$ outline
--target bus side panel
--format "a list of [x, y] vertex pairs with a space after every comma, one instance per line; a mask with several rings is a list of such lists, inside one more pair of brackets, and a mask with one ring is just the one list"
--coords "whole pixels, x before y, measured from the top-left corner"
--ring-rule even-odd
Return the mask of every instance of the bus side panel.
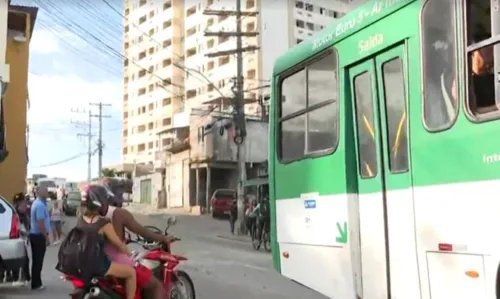
[[[351, 237], [359, 242], [357, 210], [354, 217], [350, 213], [353, 207], [351, 202], [357, 202], [357, 195], [355, 191], [355, 180], [348, 182], [346, 175], [353, 177], [353, 170], [345, 167], [353, 163], [352, 139], [348, 150], [346, 150], [347, 142], [345, 137], [346, 123], [344, 99], [341, 93], [339, 112], [339, 141], [336, 151], [332, 154], [321, 157], [305, 159], [282, 165], [277, 159], [277, 154], [273, 150], [273, 168], [272, 166], [275, 216], [273, 231], [276, 231], [277, 243], [274, 247], [274, 265], [279, 265], [282, 275], [332, 298], [356, 298], [353, 270]], [[359, 243], [355, 243], [358, 247], [353, 251], [359, 253]], [[343, 80], [344, 73], [340, 72], [340, 80]], [[272, 145], [277, 142], [273, 136]], [[352, 229], [357, 230], [351, 235]], [[277, 134], [274, 129], [272, 135]]]
[[[281, 273], [285, 276], [321, 293], [332, 298], [354, 298], [354, 291], [352, 269], [350, 258], [351, 252], [348, 244], [338, 244], [337, 239], [337, 223], [340, 222], [343, 230], [344, 221], [337, 221], [341, 219], [348, 220], [347, 209], [348, 196], [344, 193], [339, 195], [315, 197], [317, 209], [304, 209], [304, 200], [309, 200], [314, 197], [309, 197], [289, 199], [281, 199], [276, 202], [277, 220], [277, 231], [279, 246], [282, 253], [287, 253], [287, 255], [281, 255]], [[307, 217], [310, 221], [305, 224]]]

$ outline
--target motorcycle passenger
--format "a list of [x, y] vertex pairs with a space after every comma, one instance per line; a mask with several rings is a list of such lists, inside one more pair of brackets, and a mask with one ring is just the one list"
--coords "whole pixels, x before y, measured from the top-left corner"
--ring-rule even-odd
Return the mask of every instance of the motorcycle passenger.
[[[92, 226], [97, 229], [102, 238], [100, 241], [105, 246], [111, 246], [123, 254], [130, 257], [132, 255], [125, 243], [119, 238], [111, 222], [100, 214], [101, 203], [98, 197], [101, 196], [98, 191], [91, 187], [81, 194], [86, 196], [82, 196], [82, 215], [78, 222], [77, 226]], [[109, 276], [125, 279], [126, 293], [126, 299], [134, 299], [135, 297], [137, 287], [136, 274], [133, 266], [111, 261], [110, 257], [105, 254], [102, 254], [103, 260], [99, 261], [99, 273], [96, 273], [92, 276], [98, 276], [102, 277]]]
[[[91, 191], [101, 194], [97, 197], [101, 200], [100, 215], [111, 221], [116, 232], [121, 240], [125, 240], [125, 231], [126, 229], [140, 236], [149, 241], [154, 241], [169, 244], [175, 240], [175, 236], [166, 236], [155, 233], [139, 224], [128, 210], [109, 205], [109, 201], [115, 197], [109, 190], [102, 186], [92, 185]], [[135, 268], [137, 280], [137, 285], [140, 290], [145, 289], [152, 293], [154, 299], [164, 299], [167, 295], [162, 283], [154, 276], [149, 268], [140, 265]], [[129, 265], [134, 265], [132, 258], [127, 255], [120, 252], [113, 246], [105, 246], [105, 252], [110, 257], [113, 262]]]

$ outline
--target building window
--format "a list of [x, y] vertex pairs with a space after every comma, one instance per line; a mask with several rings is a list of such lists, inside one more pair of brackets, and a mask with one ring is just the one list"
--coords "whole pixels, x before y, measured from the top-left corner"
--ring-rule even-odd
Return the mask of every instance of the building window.
[[219, 66], [222, 66], [229, 63], [230, 59], [229, 60], [229, 56], [227, 56], [219, 58]]
[[304, 21], [300, 20], [296, 20], [296, 27], [300, 28], [304, 28], [305, 24], [304, 25]]
[[171, 98], [164, 98], [162, 101], [162, 106], [166, 106], [171, 104]]
[[281, 93], [281, 101], [279, 109], [279, 147], [278, 154], [282, 162], [291, 162], [314, 153], [327, 154], [334, 150], [338, 142], [338, 72], [337, 55], [336, 51], [329, 51], [318, 58], [306, 63], [303, 68], [282, 80], [280, 89]]
[[304, 7], [304, 3], [301, 1], [296, 1], [295, 7], [301, 9], [305, 8]]
[[187, 10], [186, 13], [186, 17], [189, 17], [195, 14], [197, 10], [196, 6], [193, 6]]
[[162, 120], [162, 124], [163, 126], [167, 126], [171, 125], [171, 118], [165, 118]]

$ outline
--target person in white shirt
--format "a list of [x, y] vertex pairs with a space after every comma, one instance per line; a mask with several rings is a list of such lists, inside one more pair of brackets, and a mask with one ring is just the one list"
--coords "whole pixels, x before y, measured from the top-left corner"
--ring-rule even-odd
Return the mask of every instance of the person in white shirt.
[[62, 201], [58, 200], [52, 200], [51, 203], [50, 207], [49, 212], [51, 219], [51, 223], [53, 239], [53, 244], [56, 245], [60, 243], [60, 239], [62, 234]]
[[62, 186], [58, 186], [57, 191], [57, 200], [63, 200], [64, 194], [64, 188]]

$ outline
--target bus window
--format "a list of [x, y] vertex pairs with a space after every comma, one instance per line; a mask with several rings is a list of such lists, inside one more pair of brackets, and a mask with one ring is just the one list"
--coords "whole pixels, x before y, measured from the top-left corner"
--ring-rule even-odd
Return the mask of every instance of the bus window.
[[359, 167], [361, 178], [368, 178], [375, 177], [378, 171], [377, 166], [375, 134], [374, 123], [373, 119], [374, 115], [372, 95], [372, 89], [371, 76], [369, 71], [359, 75], [354, 78], [355, 101], [357, 120], [357, 126], [359, 153]]
[[491, 4], [490, 0], [476, 0], [467, 2], [466, 10], [467, 14], [466, 18], [467, 22], [467, 49], [468, 65], [469, 87], [468, 108], [474, 117], [477, 117], [490, 112], [499, 111], [495, 97], [495, 47], [500, 47], [500, 45], [495, 46], [496, 41], [500, 36], [500, 21], [497, 16], [495, 22], [491, 13]]
[[407, 126], [406, 106], [403, 69], [401, 58], [398, 57], [388, 62], [384, 63], [382, 67], [383, 77], [383, 83], [385, 102], [385, 106], [387, 118], [387, 127], [389, 165], [390, 171], [394, 173], [398, 173], [408, 171]]
[[308, 114], [307, 121], [307, 137], [307, 152], [315, 152], [333, 148], [335, 146], [338, 132], [336, 115], [338, 114], [337, 108], [338, 106], [337, 100], [338, 96], [336, 92], [338, 90], [337, 86], [338, 82], [336, 68], [336, 55], [330, 54], [308, 66], [308, 107], [329, 105], [320, 109], [311, 110]]
[[281, 92], [281, 115], [282, 119], [280, 123], [281, 149], [280, 151], [282, 159], [289, 161], [298, 159], [304, 155], [305, 143], [305, 131], [304, 131], [306, 119], [305, 114], [304, 114], [286, 119], [286, 117], [298, 111], [303, 110], [306, 106], [306, 94], [307, 90], [306, 83], [306, 70], [304, 69], [288, 77], [282, 81]]
[[282, 161], [289, 162], [299, 159], [312, 153], [326, 152], [335, 148], [338, 140], [338, 86], [337, 57], [335, 51], [330, 51], [326, 54], [306, 64], [305, 68], [283, 79], [281, 86], [281, 100], [279, 127], [280, 144], [279, 156]]
[[422, 9], [421, 23], [423, 66], [422, 72], [423, 76], [422, 80], [423, 84], [423, 119], [425, 128], [430, 131], [437, 131], [444, 130], [452, 126], [458, 114], [457, 64], [457, 35], [455, 30], [456, 26], [456, 1], [427, 0]]

